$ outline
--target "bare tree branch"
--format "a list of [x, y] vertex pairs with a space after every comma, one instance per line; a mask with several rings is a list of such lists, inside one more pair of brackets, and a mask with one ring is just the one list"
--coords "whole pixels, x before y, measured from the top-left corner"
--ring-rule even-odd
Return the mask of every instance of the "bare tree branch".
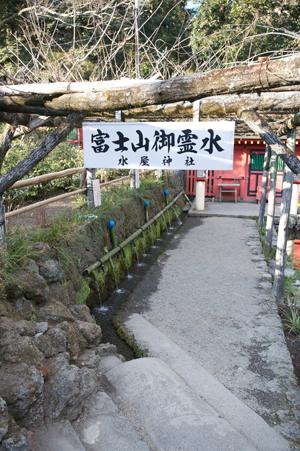
[[36, 148], [23, 160], [8, 172], [0, 177], [0, 197], [6, 190], [30, 171], [34, 167], [62, 141], [63, 141], [73, 128], [77, 126], [83, 119], [86, 115], [79, 113], [69, 115], [64, 122], [60, 125]]

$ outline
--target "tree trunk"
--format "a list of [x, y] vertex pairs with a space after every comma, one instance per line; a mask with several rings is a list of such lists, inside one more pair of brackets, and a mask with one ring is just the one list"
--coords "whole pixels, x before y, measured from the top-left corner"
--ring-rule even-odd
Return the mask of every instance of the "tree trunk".
[[266, 254], [269, 255], [271, 251], [272, 246], [272, 242], [274, 222], [276, 191], [277, 167], [278, 161], [278, 157], [273, 151], [271, 156], [270, 173], [270, 182], [268, 202], [267, 224], [266, 225], [266, 236], [264, 249]]
[[14, 133], [17, 125], [16, 118], [14, 118], [12, 124], [7, 124], [3, 132], [0, 137], [0, 170], [1, 170], [3, 163], [6, 154], [10, 148]]
[[263, 225], [265, 211], [265, 207], [267, 195], [268, 175], [269, 167], [270, 165], [271, 149], [267, 144], [264, 159], [263, 173], [262, 177], [261, 196], [259, 215], [258, 224], [259, 229], [261, 229]]
[[[284, 175], [282, 199], [280, 219], [278, 232], [277, 243], [276, 260], [274, 280], [273, 288], [273, 292], [276, 296], [277, 302], [283, 302], [284, 298], [284, 272], [286, 257], [286, 248], [287, 242], [289, 221], [293, 179], [293, 174], [289, 168], [285, 165]], [[289, 148], [295, 151], [296, 129], [288, 131], [287, 139]]]
[[2, 245], [5, 249], [6, 247], [6, 228], [5, 211], [5, 207], [2, 200], [2, 196], [0, 196], [0, 245]]
[[85, 116], [82, 114], [75, 113], [67, 117], [64, 123], [60, 125], [35, 149], [23, 160], [12, 169], [0, 177], [0, 195], [1, 195], [18, 180], [28, 173], [33, 167], [47, 155], [62, 141], [63, 141], [70, 132]]

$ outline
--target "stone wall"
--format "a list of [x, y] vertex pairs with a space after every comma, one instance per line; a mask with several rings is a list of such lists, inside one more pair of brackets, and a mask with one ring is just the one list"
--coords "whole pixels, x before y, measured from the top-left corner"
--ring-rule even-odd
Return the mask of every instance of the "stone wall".
[[[37, 243], [36, 247], [39, 252], [38, 258], [29, 260], [15, 272], [5, 278], [5, 295], [0, 302], [0, 450], [29, 451], [31, 447], [29, 428], [40, 426], [47, 420], [76, 419], [82, 409], [82, 402], [101, 389], [99, 379], [103, 371], [103, 358], [109, 355], [116, 355], [116, 347], [109, 344], [101, 344], [101, 328], [96, 324], [87, 304], [91, 306], [97, 296], [93, 278], [84, 278], [81, 273], [113, 247], [110, 242], [107, 224], [110, 219], [115, 220], [115, 233], [119, 243], [145, 223], [144, 200], [137, 197], [124, 202], [122, 206], [114, 211], [111, 217], [99, 220], [96, 216], [79, 227], [61, 241], [57, 247], [52, 248], [46, 243]], [[149, 208], [149, 219], [165, 206], [164, 189], [169, 190], [169, 201], [183, 189], [180, 173], [175, 173], [164, 185], [153, 190]], [[106, 285], [112, 284], [109, 272], [102, 271], [102, 292], [107, 295], [109, 290]], [[182, 196], [177, 204], [181, 205], [185, 202]], [[117, 274], [122, 276], [122, 269]]]

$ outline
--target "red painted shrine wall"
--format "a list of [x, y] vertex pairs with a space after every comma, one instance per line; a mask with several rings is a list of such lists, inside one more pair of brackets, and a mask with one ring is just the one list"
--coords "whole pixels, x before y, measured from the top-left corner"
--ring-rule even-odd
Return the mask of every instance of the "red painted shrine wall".
[[[266, 146], [263, 140], [257, 139], [236, 139], [234, 149], [233, 171], [207, 171], [206, 196], [212, 198], [218, 198], [220, 194], [220, 188], [217, 183], [232, 183], [237, 177], [240, 181], [240, 185], [238, 189], [238, 200], [256, 201], [258, 192], [261, 185], [263, 160]], [[195, 194], [195, 179], [198, 171], [187, 171], [187, 194]], [[281, 194], [283, 174], [282, 169], [282, 161], [280, 161], [277, 179], [277, 200], [281, 200]], [[223, 193], [222, 199], [234, 200], [234, 193]], [[296, 155], [300, 158], [300, 140], [296, 142]]]

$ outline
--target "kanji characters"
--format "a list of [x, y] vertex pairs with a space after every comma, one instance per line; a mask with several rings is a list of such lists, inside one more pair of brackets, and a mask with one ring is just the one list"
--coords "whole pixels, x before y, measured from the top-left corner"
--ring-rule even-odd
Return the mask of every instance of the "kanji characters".
[[97, 134], [93, 135], [92, 133], [91, 138], [91, 142], [96, 144], [96, 146], [91, 146], [95, 153], [104, 153], [108, 151], [109, 147], [106, 143], [105, 145], [105, 139], [110, 137], [109, 136], [107, 133], [102, 133], [100, 129], [97, 129]]
[[152, 149], [154, 148], [157, 153], [158, 149], [160, 150], [165, 147], [167, 147], [168, 153], [170, 152], [170, 148], [174, 146], [175, 144], [175, 135], [174, 133], [166, 134], [164, 130], [157, 131], [157, 129], [154, 134], [155, 140], [153, 147], [152, 145]]
[[198, 137], [198, 136], [192, 133], [190, 129], [181, 130], [183, 134], [179, 136], [177, 140], [180, 151], [176, 153], [180, 154], [189, 152], [193, 153], [197, 153], [197, 150], [194, 149], [194, 146], [196, 146], [196, 143], [191, 141], [199, 138]]
[[[209, 152], [207, 153], [212, 154], [213, 152], [213, 146], [217, 147], [215, 148], [220, 152], [225, 150], [217, 143], [221, 140], [221, 137], [218, 135], [217, 134], [215, 138], [214, 136], [214, 132], [212, 129], [208, 129], [208, 133], [210, 134], [210, 138], [206, 137], [207, 138], [202, 139], [203, 143], [202, 147], [201, 146], [200, 150], [203, 149], [203, 150]], [[209, 140], [209, 144], [208, 148], [204, 149], [202, 148], [204, 147], [205, 147], [208, 142]]]

